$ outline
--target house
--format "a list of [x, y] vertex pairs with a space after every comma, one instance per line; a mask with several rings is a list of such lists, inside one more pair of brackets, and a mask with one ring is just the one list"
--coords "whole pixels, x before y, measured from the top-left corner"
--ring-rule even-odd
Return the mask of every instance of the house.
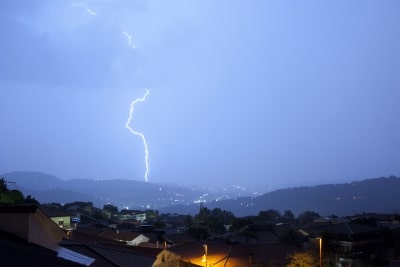
[[198, 266], [233, 267], [241, 266], [242, 267], [269, 266], [275, 266], [279, 267], [287, 266], [288, 262], [288, 256], [295, 252], [295, 248], [290, 246], [283, 245], [275, 242], [249, 245], [234, 245], [232, 246], [205, 241], [197, 241], [190, 243], [168, 248], [162, 251], [157, 255], [157, 259], [154, 263], [153, 267], [188, 266]]
[[131, 249], [130, 250], [131, 246], [111, 244], [105, 243], [87, 242], [83, 242], [71, 240], [64, 240], [60, 245], [65, 248], [94, 259], [94, 261], [89, 267], [106, 266], [127, 266], [150, 267], [152, 266], [155, 260], [156, 256], [155, 255], [160, 251], [159, 250], [147, 252], [148, 253], [137, 252]]
[[57, 252], [39, 245], [29, 242], [13, 234], [1, 231], [0, 232], [0, 258], [1, 266], [32, 266], [30, 267], [39, 266], [66, 266], [70, 267], [81, 266], [86, 266], [79, 263], [75, 262], [59, 257]]
[[97, 236], [124, 242], [128, 245], [135, 246], [139, 245], [140, 243], [149, 242], [150, 238], [140, 233], [134, 232], [122, 231], [116, 230], [106, 229]]
[[127, 246], [122, 242], [107, 238], [102, 237], [85, 232], [80, 232], [78, 229], [71, 232], [68, 238], [63, 240], [59, 245], [73, 251], [87, 256], [94, 259], [94, 262], [90, 265], [91, 267], [102, 266], [129, 266], [150, 267], [154, 262], [158, 254], [161, 250], [161, 248], [153, 248], [134, 246]]
[[225, 264], [222, 266], [227, 267], [234, 267], [239, 266], [244, 267], [267, 266], [271, 266], [280, 267], [287, 266], [289, 262], [288, 256], [296, 252], [296, 250], [294, 247], [281, 244], [276, 242], [267, 243], [248, 245], [240, 245], [234, 246], [233, 245]]
[[97, 234], [90, 233], [81, 231], [81, 228], [71, 231], [66, 231], [68, 232], [67, 239], [63, 239], [62, 243], [66, 240], [75, 241], [85, 243], [110, 244], [108, 245], [123, 245], [126, 243], [120, 241], [114, 240], [107, 238], [97, 236]]
[[157, 259], [154, 263], [153, 267], [180, 266], [179, 264], [184, 264], [187, 266], [204, 266], [205, 264], [215, 266], [215, 267], [224, 266], [225, 261], [229, 254], [231, 247], [227, 245], [206, 241], [194, 241], [196, 242], [187, 243], [180, 245], [174, 246], [163, 250], [157, 255]]
[[303, 230], [309, 234], [310, 243], [315, 243], [315, 239], [318, 237], [322, 238], [323, 247], [330, 250], [334, 254], [335, 264], [342, 266], [350, 266], [360, 261], [366, 261], [369, 259], [379, 259], [386, 254], [385, 247], [383, 244], [383, 235], [380, 228], [373, 226], [348, 222], [333, 224], [331, 223], [323, 224], [312, 227]]
[[129, 246], [115, 240], [78, 232], [72, 229], [61, 228], [53, 221], [47, 217], [40, 207], [36, 205], [23, 205], [19, 206], [0, 206], [0, 250], [1, 266], [89, 266], [93, 267], [102, 266], [128, 266], [151, 267], [162, 248], [154, 248], [134, 246]]
[[74, 215], [71, 213], [67, 211], [60, 209], [53, 208], [48, 206], [43, 206], [43, 204], [40, 208], [49, 218], [61, 228], [66, 229], [71, 229], [74, 227], [71, 223], [71, 219]]
[[119, 214], [120, 215], [115, 215], [118, 219], [122, 221], [129, 220], [133, 220], [141, 222], [143, 222], [146, 220], [147, 216], [146, 212], [138, 210], [121, 210]]
[[[1, 258], [2, 265], [15, 266], [34, 266], [53, 265], [51, 262], [56, 266], [81, 266], [81, 264], [88, 266], [93, 262], [93, 259], [60, 247], [59, 244], [61, 240], [67, 236], [60, 227], [47, 217], [41, 209], [36, 205], [15, 205], [11, 206], [0, 206], [0, 231], [5, 233], [1, 241], [5, 247], [1, 253], [8, 252]], [[25, 258], [29, 259], [29, 262], [24, 264]], [[5, 264], [6, 261], [11, 264]]]
[[280, 241], [278, 236], [271, 228], [267, 227], [258, 226], [256, 227], [252, 226], [254, 227], [251, 227], [247, 230], [243, 232], [235, 233], [229, 234], [231, 235], [226, 236], [226, 238], [229, 243], [236, 244], [244, 244], [249, 245], [253, 244], [268, 243]]
[[0, 206], [0, 230], [13, 234], [28, 242], [36, 244], [49, 249], [53, 250], [57, 247], [59, 242], [64, 238], [66, 238], [66, 234], [51, 220], [42, 211], [37, 205], [20, 205], [16, 206]]

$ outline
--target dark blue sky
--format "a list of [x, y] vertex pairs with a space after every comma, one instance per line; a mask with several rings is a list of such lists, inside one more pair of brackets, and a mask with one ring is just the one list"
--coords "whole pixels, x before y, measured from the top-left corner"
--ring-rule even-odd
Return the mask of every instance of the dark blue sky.
[[131, 101], [143, 97], [146, 89], [150, 92], [145, 101], [136, 104], [130, 126], [145, 136], [148, 145], [150, 182], [220, 185], [259, 185], [267, 188], [340, 182], [390, 175], [400, 175], [400, 133], [398, 104], [400, 99], [400, 1], [210, 1], [33, 1], [2, 1], [0, 11], [0, 100], [1, 139], [0, 173], [17, 170], [47, 172], [63, 179], [80, 178], [107, 179], [117, 178], [144, 180], [145, 167], [143, 139], [125, 129]]

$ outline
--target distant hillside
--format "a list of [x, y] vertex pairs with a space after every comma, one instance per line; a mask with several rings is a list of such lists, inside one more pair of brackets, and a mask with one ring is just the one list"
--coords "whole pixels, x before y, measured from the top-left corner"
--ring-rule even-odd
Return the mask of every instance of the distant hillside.
[[277, 190], [258, 197], [244, 197], [228, 200], [216, 201], [219, 197], [213, 193], [172, 186], [168, 186], [139, 181], [127, 180], [105, 180], [79, 179], [64, 181], [53, 176], [37, 172], [13, 172], [0, 175], [15, 184], [10, 184], [11, 189], [17, 189], [28, 195], [35, 197], [39, 202], [44, 203], [54, 202], [63, 203], [78, 201], [92, 201], [96, 207], [101, 207], [105, 204], [110, 203], [121, 208], [128, 207], [132, 209], [157, 209], [162, 213], [196, 214], [199, 210], [199, 204], [194, 204], [200, 199], [207, 201], [204, 206], [212, 209], [217, 207], [226, 210], [232, 211], [236, 216], [255, 215], [261, 210], [276, 209], [282, 213], [286, 210], [291, 210], [295, 215], [308, 210], [315, 211], [322, 215], [349, 215], [365, 212], [400, 213], [400, 178], [395, 176], [378, 178], [349, 183], [300, 187]]
[[64, 181], [54, 176], [47, 174], [39, 172], [21, 172], [15, 171], [17, 172], [12, 172], [0, 175], [1, 177], [5, 177], [7, 181], [11, 182], [17, 186], [17, 187], [22, 186], [23, 188], [35, 191], [42, 191], [51, 190], [57, 188], [63, 188]]
[[[336, 184], [305, 187], [300, 187], [278, 190], [263, 195], [255, 198], [239, 198], [235, 200], [230, 200], [207, 203], [205, 206], [211, 209], [217, 207], [234, 212], [236, 216], [254, 215], [263, 210], [274, 209], [279, 210], [282, 214], [286, 210], [290, 210], [297, 215], [302, 212], [309, 210], [318, 212], [320, 215], [325, 216], [334, 214], [340, 216], [366, 212], [395, 213], [400, 213], [400, 178], [393, 176], [386, 178], [369, 179], [362, 181], [343, 184]], [[188, 207], [169, 207], [166, 211], [180, 213], [180, 209], [188, 211]], [[198, 211], [198, 207], [193, 207], [194, 210]]]
[[44, 203], [54, 202], [63, 203], [78, 201], [92, 201], [96, 207], [101, 207], [105, 204], [111, 203], [121, 208], [128, 207], [132, 209], [143, 209], [147, 208], [156, 209], [168, 206], [179, 204], [187, 205], [192, 203], [201, 196], [204, 192], [169, 186], [131, 180], [109, 180], [77, 179], [64, 181], [54, 176], [38, 172], [13, 172], [0, 175], [1, 177], [5, 177], [7, 181], [13, 182], [10, 186], [11, 189], [18, 189], [26, 195], [30, 195], [36, 198], [39, 202]]

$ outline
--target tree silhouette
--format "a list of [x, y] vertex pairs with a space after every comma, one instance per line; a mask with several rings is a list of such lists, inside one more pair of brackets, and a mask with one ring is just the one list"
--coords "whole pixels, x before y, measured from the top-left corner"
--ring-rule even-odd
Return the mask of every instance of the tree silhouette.
[[0, 193], [7, 192], [9, 191], [7, 186], [7, 182], [3, 176], [0, 180]]
[[297, 219], [300, 225], [305, 225], [313, 222], [315, 219], [320, 218], [320, 216], [317, 212], [311, 211], [306, 211], [302, 213], [297, 217]]
[[277, 221], [281, 216], [278, 210], [270, 209], [268, 210], [260, 211], [257, 217], [261, 221]]
[[18, 190], [9, 190], [7, 186], [7, 181], [6, 181], [3, 176], [0, 180], [0, 204], [19, 204], [24, 203], [25, 199], [22, 193]]
[[300, 253], [295, 253], [289, 256], [290, 262], [287, 266], [288, 267], [314, 267], [319, 265], [319, 262], [317, 256], [309, 252], [298, 252]]
[[40, 204], [39, 201], [38, 201], [33, 197], [30, 195], [29, 195], [26, 197], [24, 202], [30, 204]]
[[111, 204], [106, 204], [103, 206], [103, 210], [109, 212], [111, 214], [117, 214], [118, 212], [118, 207], [115, 206]]

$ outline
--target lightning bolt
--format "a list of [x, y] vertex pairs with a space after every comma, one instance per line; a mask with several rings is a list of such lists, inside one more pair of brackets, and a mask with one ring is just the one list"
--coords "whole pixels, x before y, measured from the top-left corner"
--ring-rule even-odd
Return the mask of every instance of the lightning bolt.
[[128, 45], [133, 49], [135, 49], [135, 45], [132, 41], [132, 36], [128, 33], [125, 31], [123, 31], [122, 34], [126, 37], [128, 41]]
[[[135, 99], [135, 100], [131, 102], [129, 116], [125, 126], [132, 134], [140, 136], [142, 140], [144, 145], [145, 159], [145, 166], [146, 168], [144, 177], [146, 182], [148, 181], [149, 165], [149, 159], [147, 143], [144, 134], [140, 132], [136, 131], [132, 128], [130, 126], [133, 116], [134, 106], [136, 103], [145, 101], [146, 98], [150, 91], [146, 89], [144, 96], [141, 98]], [[87, 12], [89, 14], [93, 16], [97, 13], [90, 9], [87, 5], [82, 2], [76, 2], [72, 1], [70, 2], [73, 7], [80, 7], [84, 8]], [[122, 34], [126, 37], [128, 42], [128, 46], [134, 49], [136, 48], [135, 44], [131, 35], [126, 31], [122, 31]]]
[[149, 160], [147, 144], [144, 134], [140, 132], [136, 131], [130, 127], [130, 123], [131, 123], [133, 117], [134, 105], [139, 102], [144, 102], [146, 98], [149, 93], [149, 90], [146, 89], [144, 96], [141, 98], [135, 99], [135, 100], [131, 102], [129, 116], [127, 121], [125, 125], [125, 129], [126, 127], [132, 134], [140, 136], [142, 140], [144, 145], [145, 159], [145, 164], [146, 168], [144, 177], [146, 182], [148, 181], [149, 165]]
[[71, 5], [75, 7], [78, 7], [79, 6], [84, 8], [89, 14], [94, 16], [95, 14], [96, 16], [96, 13], [83, 3], [79, 2], [75, 2], [71, 1]]

